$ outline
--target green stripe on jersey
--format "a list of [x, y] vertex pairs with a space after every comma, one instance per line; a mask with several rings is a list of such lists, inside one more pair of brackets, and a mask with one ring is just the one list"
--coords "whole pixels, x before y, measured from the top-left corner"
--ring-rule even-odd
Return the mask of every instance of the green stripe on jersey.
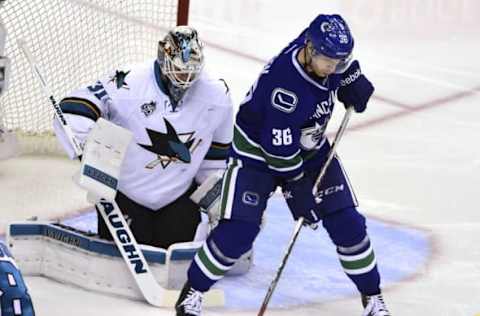
[[233, 142], [235, 150], [240, 154], [250, 158], [266, 162], [269, 168], [280, 172], [284, 172], [293, 170], [300, 167], [302, 165], [303, 161], [299, 150], [294, 154], [288, 157], [285, 157], [273, 155], [265, 151], [260, 145], [248, 138], [244, 132], [235, 124], [234, 131]]

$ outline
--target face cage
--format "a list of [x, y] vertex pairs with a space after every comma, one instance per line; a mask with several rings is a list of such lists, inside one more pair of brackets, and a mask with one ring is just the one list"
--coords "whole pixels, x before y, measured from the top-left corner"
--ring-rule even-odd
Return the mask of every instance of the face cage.
[[184, 89], [188, 88], [198, 79], [199, 75], [202, 70], [204, 65], [203, 60], [199, 61], [192, 61], [185, 63], [178, 63], [176, 64], [174, 59], [181, 58], [177, 56], [172, 59], [169, 55], [165, 53], [162, 71], [170, 80], [174, 86]]
[[[340, 60], [335, 69], [334, 73], [339, 74], [345, 72], [353, 61], [353, 55], [351, 52], [349, 55], [344, 58], [338, 59], [336, 60]], [[335, 60], [337, 58], [332, 58], [325, 55], [320, 52], [318, 52], [312, 45], [310, 48], [311, 58], [318, 58], [331, 59]]]

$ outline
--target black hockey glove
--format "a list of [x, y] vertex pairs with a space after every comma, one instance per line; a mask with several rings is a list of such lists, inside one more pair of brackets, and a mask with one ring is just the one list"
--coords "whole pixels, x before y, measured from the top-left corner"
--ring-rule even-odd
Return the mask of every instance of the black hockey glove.
[[367, 103], [374, 91], [372, 83], [362, 74], [359, 63], [356, 59], [342, 75], [340, 86], [337, 91], [338, 100], [342, 102], [346, 106], [353, 106], [356, 113], [361, 113], [366, 109]]
[[307, 225], [319, 222], [322, 219], [317, 210], [317, 204], [312, 193], [314, 183], [311, 177], [304, 176], [298, 180], [294, 180], [286, 181], [282, 186], [282, 192], [290, 210], [295, 220], [297, 220], [303, 216]]

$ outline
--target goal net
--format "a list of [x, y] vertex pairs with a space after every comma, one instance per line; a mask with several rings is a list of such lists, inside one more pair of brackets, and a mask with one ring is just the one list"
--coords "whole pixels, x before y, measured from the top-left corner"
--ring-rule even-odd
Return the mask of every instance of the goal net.
[[20, 1], [8, 0], [0, 11], [0, 18], [7, 30], [5, 53], [12, 61], [12, 71], [9, 88], [0, 100], [0, 113], [3, 113], [3, 122], [6, 128], [13, 131], [18, 135], [23, 153], [38, 153], [57, 154], [62, 153], [54, 137], [52, 126], [53, 110], [27, 60], [19, 48], [17, 41], [23, 39], [34, 56], [53, 94], [58, 101], [72, 90], [90, 83], [108, 71], [125, 64], [143, 61], [156, 56], [158, 42], [170, 27], [185, 23], [188, 15], [188, 0], [24, 0]]

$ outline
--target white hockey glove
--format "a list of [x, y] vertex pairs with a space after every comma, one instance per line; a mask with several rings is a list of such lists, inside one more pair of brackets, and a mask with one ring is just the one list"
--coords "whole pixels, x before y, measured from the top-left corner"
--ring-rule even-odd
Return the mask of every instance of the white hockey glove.
[[190, 199], [195, 203], [199, 205], [202, 211], [208, 214], [210, 224], [215, 223], [220, 219], [220, 209], [221, 195], [223, 174], [222, 170], [217, 172], [213, 173], [191, 194]]

